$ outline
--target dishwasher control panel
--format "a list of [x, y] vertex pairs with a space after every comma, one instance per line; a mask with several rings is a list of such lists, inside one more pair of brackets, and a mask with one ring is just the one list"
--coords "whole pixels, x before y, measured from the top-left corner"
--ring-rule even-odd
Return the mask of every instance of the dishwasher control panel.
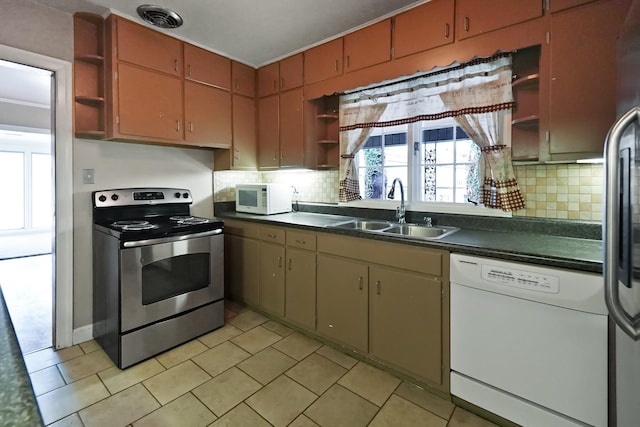
[[511, 268], [501, 267], [482, 263], [481, 270], [482, 279], [501, 285], [505, 285], [528, 290], [549, 293], [559, 293], [559, 281], [558, 277], [552, 275]]

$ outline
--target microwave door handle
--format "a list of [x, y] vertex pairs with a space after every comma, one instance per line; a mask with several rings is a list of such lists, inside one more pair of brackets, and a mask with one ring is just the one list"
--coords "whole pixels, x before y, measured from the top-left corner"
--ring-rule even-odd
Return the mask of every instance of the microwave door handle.
[[632, 286], [632, 276], [631, 272], [632, 268], [632, 226], [631, 211], [632, 207], [631, 200], [631, 183], [632, 153], [631, 148], [627, 147], [619, 150], [619, 176], [618, 199], [619, 208], [618, 227], [618, 247], [619, 251], [618, 258], [618, 281], [630, 289]]
[[[621, 165], [620, 144], [622, 136], [626, 128], [636, 122], [640, 122], [640, 107], [634, 107], [622, 116], [611, 128], [606, 138], [605, 145], [605, 193], [603, 227], [604, 249], [604, 263], [603, 270], [605, 289], [605, 301], [611, 316], [619, 327], [628, 335], [635, 340], [640, 339], [640, 324], [624, 310], [620, 302], [618, 269], [620, 265], [621, 256], [620, 238], [630, 238], [631, 229], [622, 237], [619, 232], [624, 231], [624, 225], [620, 229], [618, 223], [621, 218], [620, 213], [623, 202], [620, 198], [621, 174], [619, 169]], [[629, 158], [629, 168], [634, 160]], [[629, 258], [627, 268], [631, 267]], [[632, 206], [628, 205], [627, 209]]]

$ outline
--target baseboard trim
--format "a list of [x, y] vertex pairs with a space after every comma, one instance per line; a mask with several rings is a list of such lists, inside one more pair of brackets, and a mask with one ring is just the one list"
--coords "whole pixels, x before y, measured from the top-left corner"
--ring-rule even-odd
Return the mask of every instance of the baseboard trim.
[[74, 329], [72, 337], [72, 344], [74, 345], [82, 343], [93, 339], [93, 329], [92, 325], [87, 325], [82, 327]]

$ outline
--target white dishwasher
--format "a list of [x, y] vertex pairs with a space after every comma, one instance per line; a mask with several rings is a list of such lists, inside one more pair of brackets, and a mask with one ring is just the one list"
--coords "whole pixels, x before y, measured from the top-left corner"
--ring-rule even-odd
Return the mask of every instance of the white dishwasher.
[[451, 394], [521, 425], [529, 427], [574, 426], [579, 425], [606, 426], [608, 418], [607, 313], [604, 301], [602, 276], [598, 275], [464, 255], [451, 254]]

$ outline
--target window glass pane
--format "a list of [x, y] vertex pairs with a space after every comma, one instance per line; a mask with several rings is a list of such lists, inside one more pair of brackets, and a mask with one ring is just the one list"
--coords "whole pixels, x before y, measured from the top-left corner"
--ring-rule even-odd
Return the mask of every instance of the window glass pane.
[[384, 191], [383, 174], [381, 166], [369, 166], [371, 167], [359, 168], [359, 174], [360, 194], [363, 199], [384, 199], [383, 189]]
[[436, 146], [436, 158], [438, 164], [446, 163], [450, 164], [454, 162], [454, 141], [448, 141], [446, 142], [439, 142]]
[[458, 140], [456, 144], [456, 163], [476, 162], [479, 154], [479, 147], [474, 143], [470, 140]]
[[24, 157], [23, 153], [0, 151], [0, 187], [5, 200], [11, 200], [11, 203], [5, 203], [0, 211], [0, 230], [8, 230], [24, 228], [24, 186]]
[[47, 154], [32, 154], [32, 228], [38, 228], [43, 227], [50, 228], [53, 222], [52, 201], [52, 182], [51, 155]]
[[406, 166], [407, 162], [407, 149], [406, 144], [404, 145], [386, 146], [384, 150], [384, 160], [385, 166], [391, 166], [389, 167], [398, 166]]

